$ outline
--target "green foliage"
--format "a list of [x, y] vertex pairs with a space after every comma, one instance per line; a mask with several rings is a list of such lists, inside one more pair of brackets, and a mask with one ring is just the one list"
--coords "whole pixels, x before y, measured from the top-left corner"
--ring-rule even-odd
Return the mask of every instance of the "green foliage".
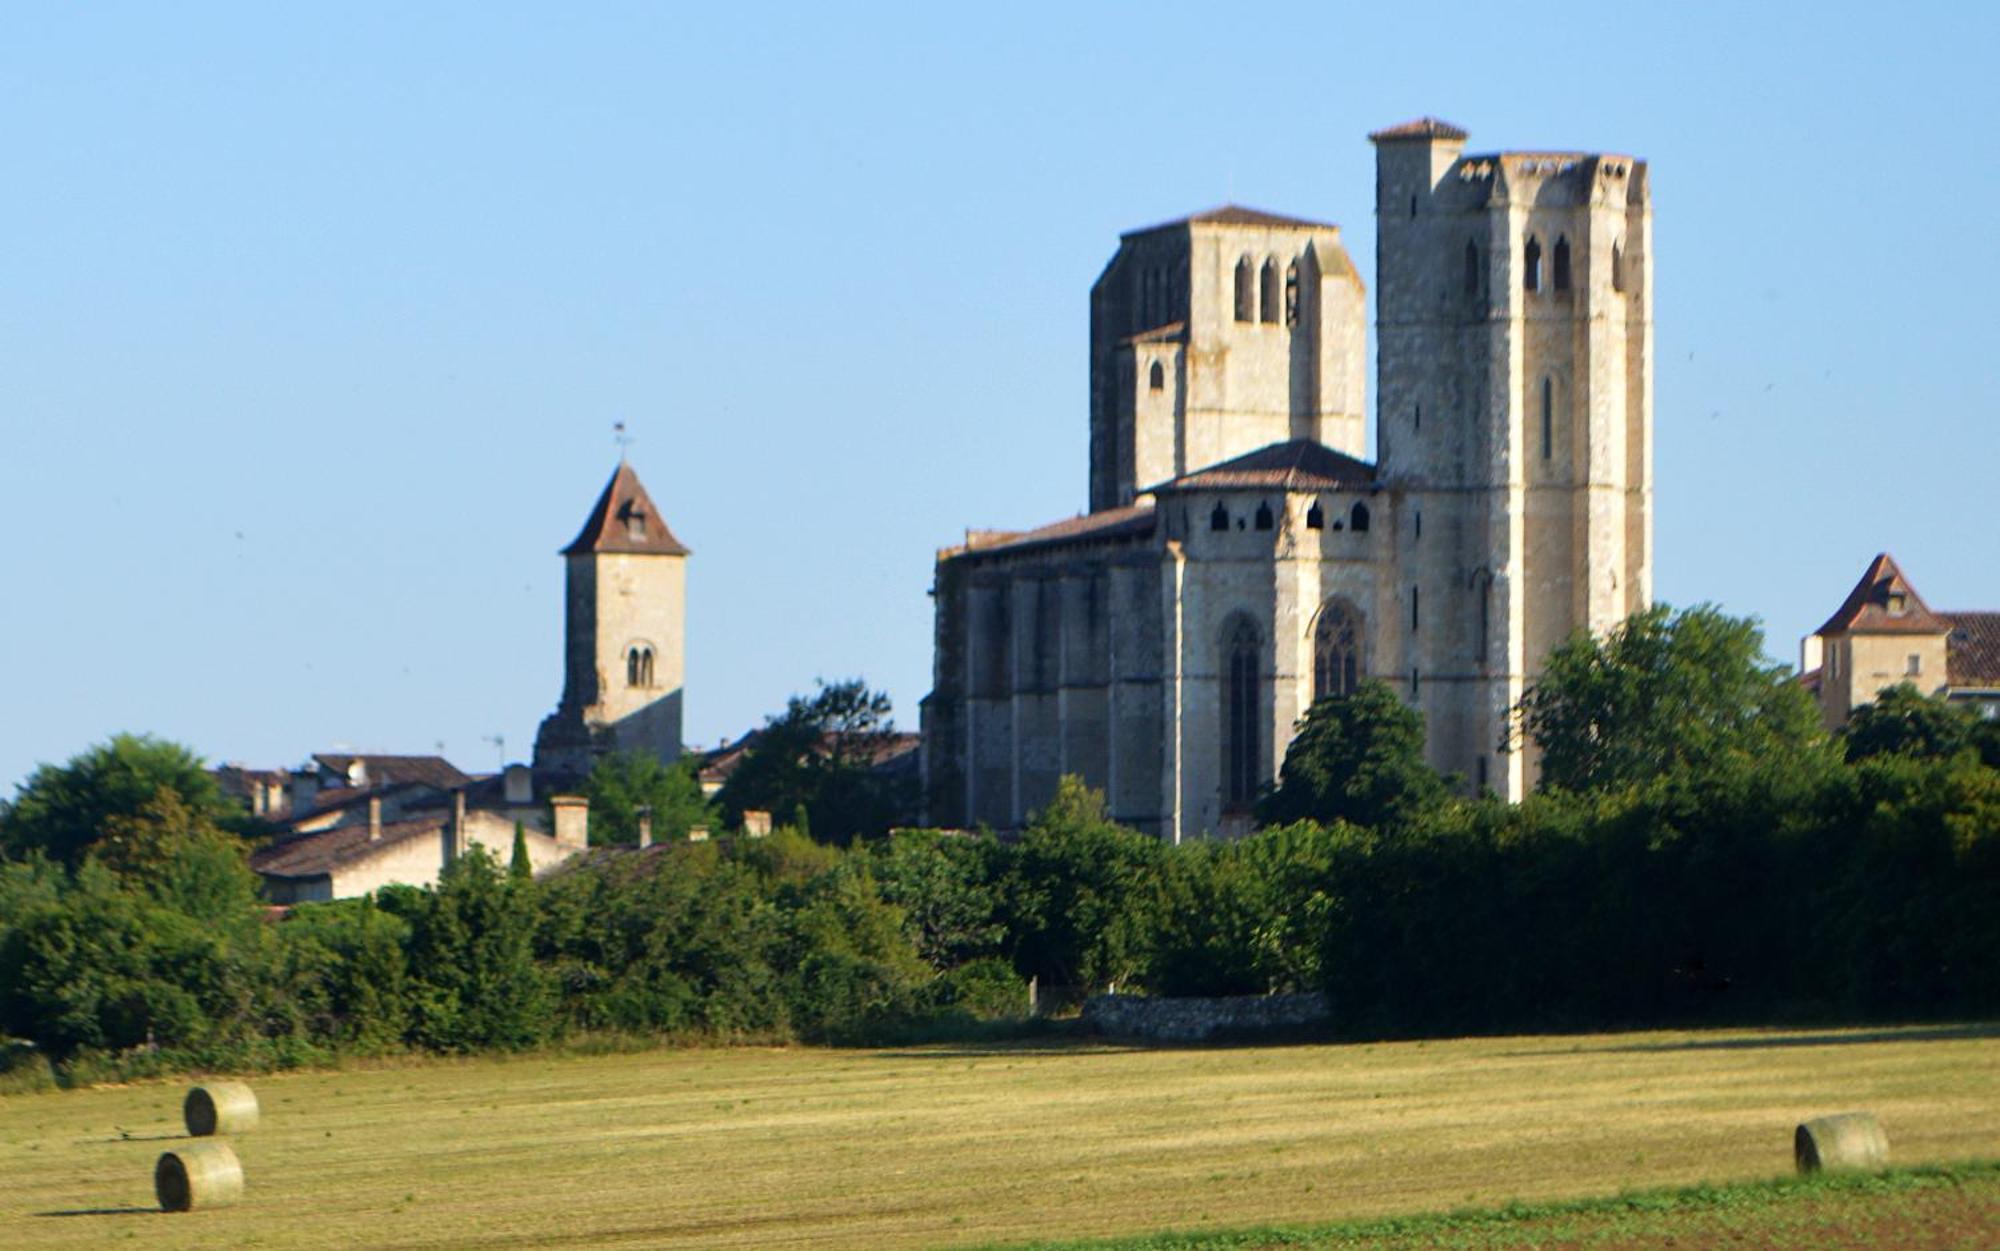
[[516, 883], [530, 881], [533, 876], [533, 866], [526, 840], [525, 828], [521, 822], [516, 821], [514, 826], [513, 841], [509, 866], [509, 879]]
[[1729, 617], [1708, 604], [1677, 612], [1659, 604], [1628, 619], [1599, 639], [1581, 631], [1552, 652], [1541, 677], [1529, 689], [1518, 710], [1525, 732], [1541, 749], [1542, 785], [1578, 791], [1641, 785], [1663, 774], [1697, 773], [1748, 760], [1788, 759], [1804, 767], [1821, 767], [1830, 755], [1813, 700], [1785, 667], [1764, 661], [1762, 633], [1751, 619]]
[[1444, 801], [1450, 784], [1425, 761], [1422, 714], [1404, 704], [1385, 682], [1367, 681], [1351, 694], [1323, 699], [1311, 706], [1287, 751], [1277, 787], [1258, 805], [1258, 819], [1262, 825], [1342, 821], [1369, 828], [1401, 828]]
[[410, 925], [408, 963], [412, 984], [412, 1037], [422, 1045], [443, 1051], [467, 1051], [484, 1048], [517, 1049], [545, 1039], [552, 1002], [546, 973], [533, 961], [535, 925], [531, 885], [510, 881], [483, 847], [475, 846], [446, 866], [434, 891], [383, 900]]
[[1873, 702], [1855, 709], [1839, 736], [1849, 762], [1887, 754], [1939, 758], [1975, 750], [1975, 734], [1979, 729], [1979, 721], [1969, 709], [1950, 703], [1943, 698], [1924, 695], [1912, 684], [1902, 683], [1879, 693]]
[[920, 956], [942, 969], [1001, 954], [1006, 951], [1007, 929], [1001, 887], [1007, 856], [997, 840], [952, 833], [908, 830], [895, 832], [887, 841], [868, 848], [869, 865], [885, 899], [903, 910], [906, 927]]
[[783, 714], [769, 719], [716, 797], [730, 825], [739, 825], [745, 810], [803, 814], [793, 823], [821, 841], [843, 846], [858, 838], [879, 835], [910, 817], [916, 798], [914, 779], [888, 774], [875, 767], [895, 735], [888, 694], [868, 689], [859, 678], [829, 684], [821, 680], [813, 697], [792, 696]]
[[1134, 981], [1149, 964], [1165, 847], [1157, 840], [1118, 825], [1105, 816], [1103, 795], [1073, 776], [1064, 776], [1052, 801], [1034, 816], [1016, 847], [1005, 891], [1017, 967], [1051, 985], [1099, 987]]
[[619, 752], [599, 758], [582, 787], [590, 802], [589, 838], [592, 845], [631, 845], [637, 842], [641, 809], [650, 809], [653, 837], [658, 841], [685, 839], [689, 827], [715, 824], [716, 811], [700, 790], [698, 757], [686, 754], [669, 766], [647, 753]]
[[162, 791], [171, 792], [193, 819], [218, 823], [237, 818], [199, 758], [183, 746], [144, 735], [120, 734], [59, 766], [41, 765], [0, 813], [0, 853], [16, 859], [38, 852], [70, 868], [80, 864], [86, 851], [100, 839], [113, 818], [140, 816]]

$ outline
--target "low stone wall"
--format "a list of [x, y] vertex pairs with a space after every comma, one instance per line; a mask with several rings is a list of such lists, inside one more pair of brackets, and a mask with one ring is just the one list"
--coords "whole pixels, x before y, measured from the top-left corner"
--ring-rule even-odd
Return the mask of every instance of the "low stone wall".
[[1132, 995], [1103, 994], [1088, 999], [1081, 1014], [1084, 1028], [1103, 1035], [1183, 1042], [1205, 1041], [1221, 1034], [1242, 1034], [1306, 1027], [1330, 1020], [1330, 1004], [1322, 992], [1296, 994], [1215, 998], [1154, 998]]

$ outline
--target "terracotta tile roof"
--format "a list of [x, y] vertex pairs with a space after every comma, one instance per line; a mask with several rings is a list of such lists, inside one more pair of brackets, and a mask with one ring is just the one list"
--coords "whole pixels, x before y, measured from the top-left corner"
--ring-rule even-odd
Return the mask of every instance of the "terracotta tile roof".
[[[1932, 612], [1910, 584], [1891, 556], [1885, 552], [1876, 556], [1841, 606], [1815, 633], [1823, 635], [1845, 632], [1903, 634], [1942, 634], [1948, 629], [1946, 621]], [[1904, 596], [1904, 611], [1891, 615], [1889, 599], [1892, 593]]]
[[689, 551], [671, 532], [629, 464], [621, 461], [575, 540], [561, 551], [565, 555], [592, 553], [616, 553], [688, 555]]
[[1268, 488], [1286, 490], [1310, 490], [1367, 487], [1374, 486], [1376, 467], [1338, 452], [1312, 439], [1296, 439], [1271, 445], [1149, 488], [1150, 493], [1210, 489]]
[[1223, 205], [1123, 233], [1120, 238], [1128, 238], [1170, 228], [1199, 224], [1208, 224], [1287, 229], [1338, 230], [1338, 224], [1283, 215], [1235, 204]]
[[1988, 611], [1939, 613], [1951, 626], [1947, 639], [1947, 683], [1953, 687], [1978, 688], [2000, 688], [2000, 612]]
[[969, 532], [967, 545], [941, 553], [941, 559], [969, 556], [981, 556], [998, 552], [1012, 553], [1043, 546], [1074, 542], [1096, 541], [1150, 535], [1154, 522], [1154, 509], [1148, 502], [1079, 515], [1025, 532]]
[[1464, 141], [1469, 137], [1469, 131], [1435, 117], [1427, 116], [1369, 133], [1368, 137], [1371, 142], [1376, 142], [1433, 139], [1442, 139]]
[[412, 780], [376, 786], [324, 788], [318, 792], [311, 807], [303, 811], [288, 814], [287, 820], [295, 823], [317, 818], [345, 808], [357, 806], [374, 797], [388, 798], [418, 791], [430, 791], [436, 798], [436, 805], [441, 806], [446, 802], [447, 790], [427, 782]]
[[[725, 783], [766, 731], [761, 729], [748, 732], [735, 741], [703, 753], [698, 779], [706, 786], [719, 786]], [[872, 770], [891, 771], [914, 769], [921, 744], [921, 734], [892, 732], [875, 736], [870, 744], [869, 763]], [[837, 736], [830, 732], [822, 735], [821, 744], [831, 751]]]
[[298, 878], [321, 876], [345, 864], [360, 860], [381, 850], [422, 836], [440, 837], [447, 818], [443, 814], [383, 823], [379, 840], [369, 840], [366, 822], [344, 825], [328, 830], [289, 838], [256, 851], [250, 858], [250, 867], [259, 874], [275, 877]]
[[416, 781], [445, 791], [466, 784], [471, 777], [440, 756], [316, 753], [312, 759], [325, 770], [339, 777], [348, 777], [351, 765], [360, 761], [365, 771], [364, 788], [378, 788]]

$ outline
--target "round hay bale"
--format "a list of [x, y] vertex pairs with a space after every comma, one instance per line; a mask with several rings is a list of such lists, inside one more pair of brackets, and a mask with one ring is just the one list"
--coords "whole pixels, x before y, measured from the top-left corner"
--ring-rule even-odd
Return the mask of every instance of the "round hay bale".
[[156, 1196], [163, 1211], [180, 1212], [225, 1205], [236, 1201], [243, 1192], [244, 1175], [236, 1155], [225, 1141], [205, 1141], [190, 1144], [161, 1155], [155, 1169]]
[[1872, 1113], [1851, 1112], [1812, 1119], [1800, 1124], [1795, 1131], [1794, 1144], [1796, 1167], [1801, 1174], [1827, 1170], [1851, 1170], [1876, 1171], [1887, 1167], [1888, 1151], [1886, 1135], [1878, 1119]]
[[190, 1136], [200, 1137], [247, 1132], [258, 1124], [259, 1108], [255, 1093], [243, 1082], [216, 1082], [190, 1089], [184, 1103], [184, 1119]]

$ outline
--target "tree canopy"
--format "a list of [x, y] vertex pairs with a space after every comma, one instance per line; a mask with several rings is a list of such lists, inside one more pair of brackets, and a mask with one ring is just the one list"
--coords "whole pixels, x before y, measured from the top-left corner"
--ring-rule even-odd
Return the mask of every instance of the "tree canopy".
[[1785, 666], [1765, 660], [1762, 634], [1753, 619], [1732, 617], [1707, 604], [1679, 611], [1658, 604], [1629, 618], [1599, 639], [1581, 631], [1553, 650], [1542, 674], [1517, 707], [1523, 731], [1541, 750], [1541, 784], [1580, 792], [1640, 784], [1662, 775], [1709, 771], [1740, 762], [1828, 759], [1828, 742], [1812, 698]]
[[1970, 710], [1953, 705], [1941, 698], [1924, 695], [1913, 684], [1903, 683], [1880, 692], [1873, 702], [1854, 709], [1840, 736], [1849, 762], [1886, 754], [1936, 758], [1949, 757], [1974, 749], [1980, 722]]
[[590, 842], [596, 845], [637, 843], [640, 809], [650, 809], [652, 835], [658, 840], [683, 839], [691, 826], [710, 824], [715, 818], [714, 807], [702, 793], [698, 777], [698, 757], [686, 754], [669, 766], [647, 753], [619, 752], [599, 758], [582, 787], [590, 802]]
[[858, 837], [878, 835], [911, 817], [915, 792], [913, 780], [886, 774], [876, 766], [895, 737], [890, 697], [857, 678], [829, 684], [821, 680], [814, 696], [791, 696], [785, 712], [768, 720], [716, 798], [730, 823], [740, 822], [745, 809], [767, 810], [783, 821], [802, 813], [813, 838], [843, 845]]
[[1328, 824], [1341, 820], [1370, 829], [1403, 825], [1448, 796], [1450, 783], [1425, 761], [1425, 730], [1421, 714], [1403, 703], [1386, 683], [1370, 680], [1349, 694], [1325, 698], [1311, 705], [1287, 751], [1277, 786], [1258, 806], [1258, 819], [1264, 825], [1284, 825], [1307, 820]]
[[60, 765], [42, 764], [20, 788], [12, 802], [0, 809], [0, 852], [17, 859], [38, 851], [67, 867], [75, 867], [118, 818], [141, 818], [162, 792], [172, 793], [183, 810], [183, 820], [231, 825], [242, 815], [224, 798], [200, 757], [184, 746], [145, 735], [119, 734]]

